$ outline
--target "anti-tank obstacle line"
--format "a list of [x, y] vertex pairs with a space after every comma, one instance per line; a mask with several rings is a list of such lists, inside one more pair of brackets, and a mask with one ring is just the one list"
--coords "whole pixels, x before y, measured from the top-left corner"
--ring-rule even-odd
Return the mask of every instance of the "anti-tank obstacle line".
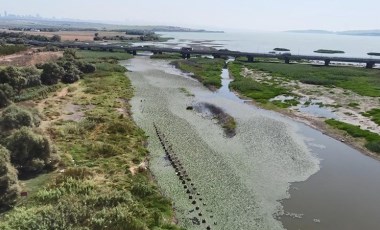
[[[173, 152], [172, 146], [167, 140], [164, 134], [160, 131], [154, 122], [153, 125], [160, 143], [165, 153], [165, 154], [171, 165], [174, 168], [175, 172], [182, 184], [186, 194], [188, 195], [189, 200], [196, 208], [189, 212], [193, 212], [196, 211], [196, 215], [191, 219], [194, 225], [205, 225], [209, 222], [204, 217], [203, 219], [204, 214], [203, 214], [199, 203], [203, 201], [203, 199], [194, 184], [177, 155]], [[209, 225], [205, 229], [212, 229]], [[206, 206], [206, 203], [202, 202], [203, 206]], [[204, 213], [208, 211], [205, 209]], [[216, 225], [216, 222], [213, 223]]]

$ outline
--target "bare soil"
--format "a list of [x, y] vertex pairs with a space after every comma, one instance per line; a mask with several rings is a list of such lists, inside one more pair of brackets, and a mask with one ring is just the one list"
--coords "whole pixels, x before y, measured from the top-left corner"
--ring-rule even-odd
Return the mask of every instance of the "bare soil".
[[10, 55], [2, 56], [0, 56], [0, 66], [6, 66], [10, 65], [15, 66], [33, 66], [37, 64], [44, 63], [51, 61], [57, 60], [59, 58], [63, 56], [63, 52], [38, 52], [37, 53], [35, 49], [31, 49], [29, 50]]

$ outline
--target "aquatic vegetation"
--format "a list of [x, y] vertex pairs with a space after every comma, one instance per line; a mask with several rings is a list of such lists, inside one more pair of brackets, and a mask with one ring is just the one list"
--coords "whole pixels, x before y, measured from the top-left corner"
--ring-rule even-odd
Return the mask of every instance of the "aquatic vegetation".
[[186, 72], [190, 72], [194, 74], [193, 77], [199, 80], [202, 84], [211, 89], [215, 88], [219, 88], [222, 86], [221, 81], [221, 73], [223, 68], [226, 62], [222, 59], [197, 58], [192, 58], [185, 60], [179, 60], [171, 62], [175, 67], [182, 70]]
[[266, 104], [269, 103], [269, 100], [276, 97], [280, 95], [287, 94], [288, 90], [278, 85], [258, 82], [251, 78], [242, 76], [241, 72], [246, 63], [234, 61], [236, 62], [229, 63], [228, 66], [230, 73], [234, 79], [230, 84], [230, 87], [245, 96], [253, 99], [258, 102]]
[[215, 105], [208, 103], [197, 103], [194, 107], [196, 111], [202, 113], [211, 114], [211, 117], [217, 120], [219, 125], [221, 125], [227, 137], [232, 137], [236, 135], [236, 124], [237, 126], [235, 119], [221, 108]]
[[380, 109], [375, 108], [371, 110], [364, 113], [362, 114], [365, 116], [370, 117], [372, 121], [374, 121], [376, 124], [380, 125]]

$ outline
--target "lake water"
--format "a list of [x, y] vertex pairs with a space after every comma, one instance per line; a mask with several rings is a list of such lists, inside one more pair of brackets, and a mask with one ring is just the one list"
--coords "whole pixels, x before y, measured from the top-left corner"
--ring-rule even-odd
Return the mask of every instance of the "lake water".
[[319, 55], [313, 52], [318, 49], [329, 49], [346, 51], [344, 54], [336, 54], [336, 56], [344, 56], [370, 58], [367, 54], [369, 52], [380, 52], [380, 37], [370, 36], [354, 36], [327, 34], [306, 34], [298, 33], [276, 32], [262, 32], [240, 33], [197, 33], [172, 32], [168, 33], [158, 33], [165, 37], [175, 38], [162, 44], [168, 44], [170, 45], [174, 43], [176, 47], [181, 47], [187, 44], [212, 46], [218, 49], [225, 48], [232, 50], [251, 52], [262, 52], [267, 53], [277, 47], [286, 48], [290, 49], [292, 54]]

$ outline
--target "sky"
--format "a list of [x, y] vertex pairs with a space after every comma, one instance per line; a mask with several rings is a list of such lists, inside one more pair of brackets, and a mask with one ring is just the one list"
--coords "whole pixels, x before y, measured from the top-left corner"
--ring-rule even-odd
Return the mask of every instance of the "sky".
[[192, 0], [188, 1], [178, 0], [0, 0], [0, 13], [3, 17], [5, 10], [8, 14], [29, 15], [34, 15], [38, 14], [43, 17], [69, 18], [87, 20], [94, 20], [106, 22], [115, 22], [128, 25], [169, 25], [208, 29], [264, 31], [279, 31], [299, 29], [318, 29], [338, 31], [345, 30], [380, 29], [380, 0], [265, 0]]

